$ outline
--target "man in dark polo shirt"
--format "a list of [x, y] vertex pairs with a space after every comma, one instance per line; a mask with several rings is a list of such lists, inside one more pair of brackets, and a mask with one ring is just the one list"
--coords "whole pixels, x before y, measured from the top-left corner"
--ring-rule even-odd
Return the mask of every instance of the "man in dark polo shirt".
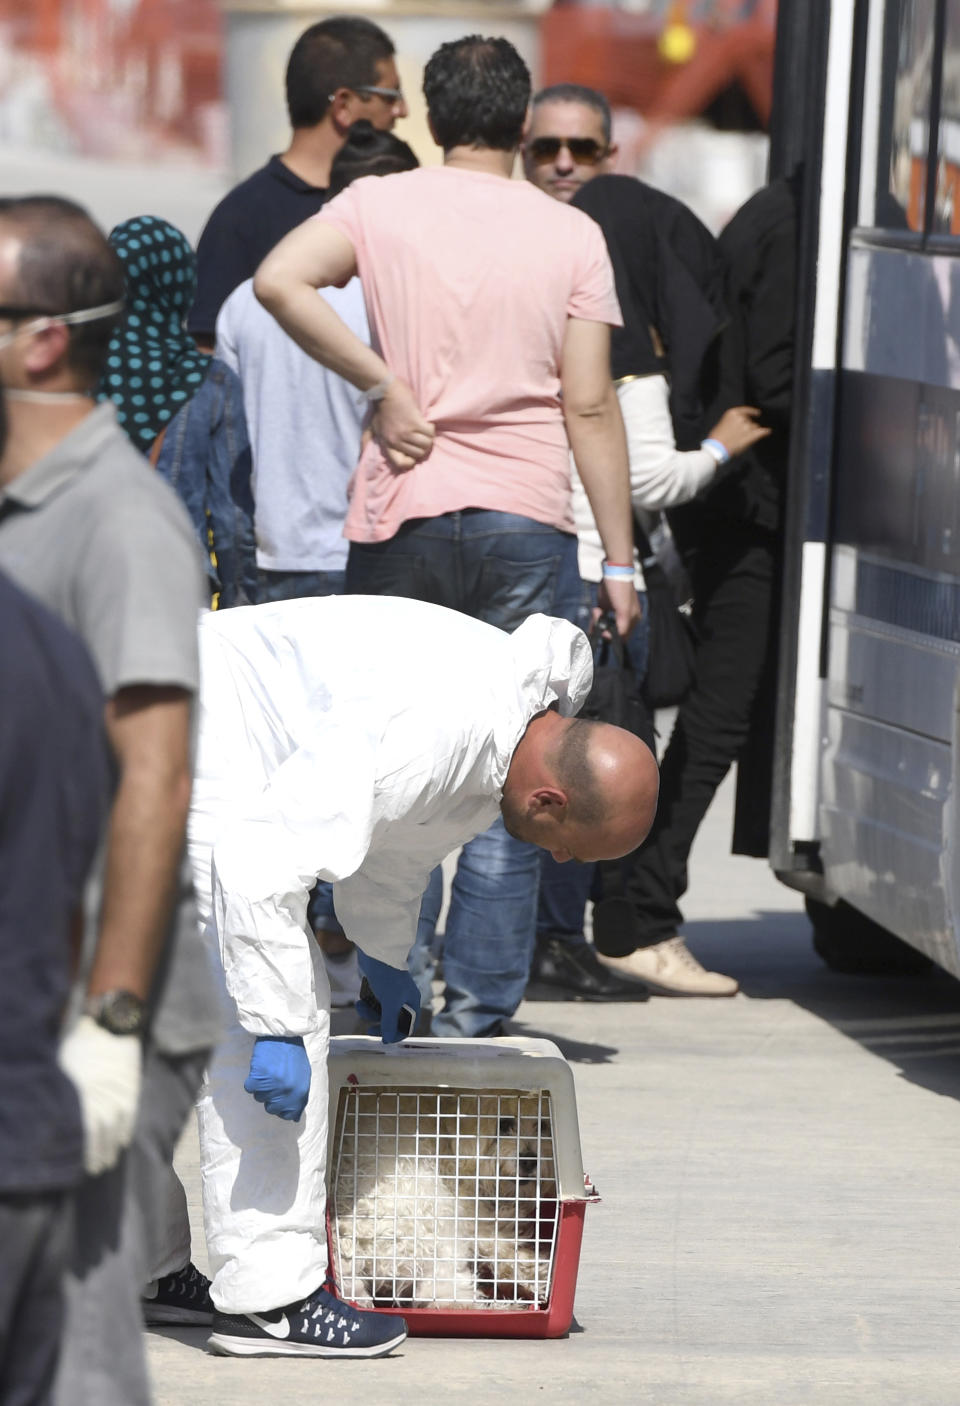
[[217, 315], [228, 294], [253, 275], [265, 255], [292, 229], [320, 209], [327, 194], [331, 166], [353, 123], [364, 118], [380, 129], [391, 130], [396, 120], [407, 115], [390, 38], [373, 21], [355, 17], [333, 17], [310, 26], [299, 38], [290, 54], [286, 72], [286, 99], [292, 130], [290, 146], [228, 193], [213, 211], [201, 235], [197, 252], [197, 292], [187, 326], [201, 347], [212, 350]]
[[[0, 1070], [5, 1094], [0, 1102], [0, 1401], [46, 1403], [53, 1383], [63, 1323], [62, 1280], [69, 1256], [70, 1192], [80, 1183], [83, 1170], [83, 1131], [76, 1090], [57, 1061], [58, 1032], [70, 982], [72, 929], [107, 809], [109, 778], [101, 688], [80, 639], [0, 573], [0, 967]], [[97, 1086], [86, 1086], [85, 1098], [103, 1095], [103, 1077]]]
[[[78, 1193], [77, 1231], [67, 1283], [67, 1322], [55, 1395], [58, 1406], [148, 1406], [150, 1399], [142, 1342], [140, 1293], [149, 1284], [149, 1314], [180, 1322], [210, 1320], [205, 1281], [190, 1264], [186, 1198], [172, 1171], [172, 1155], [221, 1026], [208, 963], [200, 944], [192, 887], [182, 862], [192, 776], [191, 716], [198, 680], [197, 619], [205, 588], [204, 563], [185, 509], [120, 431], [112, 404], [93, 401], [122, 299], [123, 272], [104, 236], [81, 208], [54, 196], [0, 200], [0, 370], [10, 431], [0, 459], [0, 568], [80, 634], [93, 657], [105, 698], [104, 719], [118, 777], [104, 855], [96, 868], [98, 892], [88, 906], [88, 953], [73, 995], [84, 1008], [66, 1038], [73, 1075], [99, 1060], [104, 1038], [115, 1042], [119, 1102], [135, 1114], [113, 1138], [94, 1105], [84, 1106], [87, 1175]], [[144, 1039], [142, 1090], [136, 1099], [139, 1071], [122, 1069], [123, 1040], [134, 1033]]]

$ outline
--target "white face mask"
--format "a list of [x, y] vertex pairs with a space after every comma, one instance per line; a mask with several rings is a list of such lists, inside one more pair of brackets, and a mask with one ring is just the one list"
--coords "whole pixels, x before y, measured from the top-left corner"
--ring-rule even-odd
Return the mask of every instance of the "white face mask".
[[[75, 325], [99, 320], [116, 315], [123, 311], [125, 304], [123, 300], [117, 300], [110, 303], [68, 313], [36, 317], [0, 335], [0, 351], [11, 345], [20, 337], [34, 334], [56, 324]], [[70, 402], [90, 399], [89, 395], [79, 392], [58, 392], [4, 387], [4, 395], [11, 399], [34, 402]]]

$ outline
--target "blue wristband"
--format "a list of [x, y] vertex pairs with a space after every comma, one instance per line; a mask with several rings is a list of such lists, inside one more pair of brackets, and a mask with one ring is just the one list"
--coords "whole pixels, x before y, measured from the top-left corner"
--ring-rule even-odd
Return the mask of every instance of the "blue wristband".
[[620, 565], [614, 565], [604, 561], [602, 570], [604, 579], [620, 579], [633, 581], [634, 577], [634, 570], [633, 566]]
[[725, 464], [731, 459], [730, 452], [722, 442], [714, 438], [706, 438], [701, 443], [701, 448], [711, 454], [719, 467]]

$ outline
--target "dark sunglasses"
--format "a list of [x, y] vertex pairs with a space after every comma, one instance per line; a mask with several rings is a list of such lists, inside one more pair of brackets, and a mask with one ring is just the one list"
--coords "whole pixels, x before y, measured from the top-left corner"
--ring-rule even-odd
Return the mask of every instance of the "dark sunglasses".
[[595, 165], [607, 155], [608, 148], [593, 138], [564, 138], [544, 136], [532, 140], [527, 145], [527, 151], [537, 164], [555, 160], [564, 146], [577, 164]]

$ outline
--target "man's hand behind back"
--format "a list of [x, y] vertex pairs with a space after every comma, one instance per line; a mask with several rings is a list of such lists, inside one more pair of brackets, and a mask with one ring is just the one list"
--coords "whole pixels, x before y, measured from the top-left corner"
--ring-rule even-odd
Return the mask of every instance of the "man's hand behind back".
[[394, 379], [389, 386], [372, 421], [372, 430], [392, 468], [401, 472], [407, 471], [427, 458], [433, 446], [435, 431], [434, 425], [424, 418], [409, 387], [399, 379]]

